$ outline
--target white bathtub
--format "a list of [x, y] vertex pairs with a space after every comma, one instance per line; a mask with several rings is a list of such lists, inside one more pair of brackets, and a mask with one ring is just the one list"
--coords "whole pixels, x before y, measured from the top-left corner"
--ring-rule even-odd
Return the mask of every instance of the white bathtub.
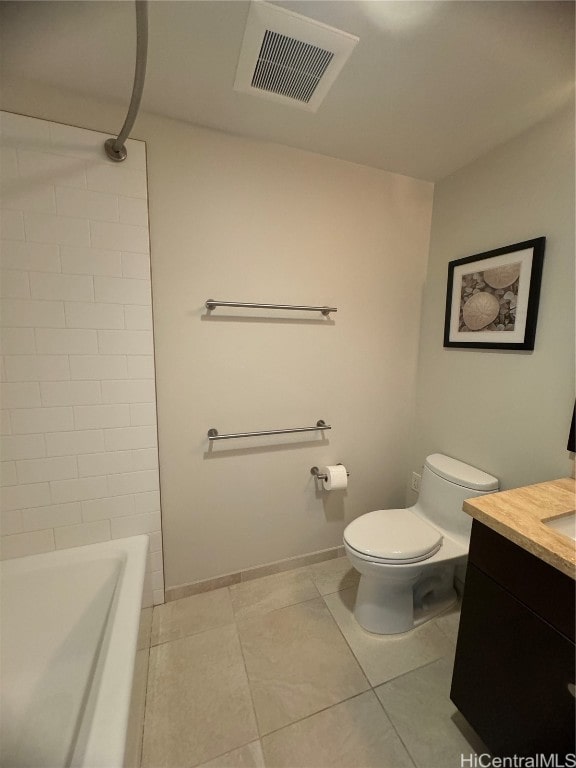
[[120, 768], [123, 763], [148, 543], [148, 536], [130, 538], [6, 561], [1, 564], [1, 656], [0, 763], [3, 768], [81, 766], [96, 768]]

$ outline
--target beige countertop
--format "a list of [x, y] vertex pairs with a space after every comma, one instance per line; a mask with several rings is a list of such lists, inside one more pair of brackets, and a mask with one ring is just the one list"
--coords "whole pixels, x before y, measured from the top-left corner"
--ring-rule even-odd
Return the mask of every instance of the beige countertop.
[[473, 498], [465, 501], [463, 508], [468, 514], [521, 547], [574, 579], [576, 575], [576, 544], [566, 536], [545, 525], [547, 521], [573, 513], [575, 509], [575, 479], [563, 478], [556, 480]]

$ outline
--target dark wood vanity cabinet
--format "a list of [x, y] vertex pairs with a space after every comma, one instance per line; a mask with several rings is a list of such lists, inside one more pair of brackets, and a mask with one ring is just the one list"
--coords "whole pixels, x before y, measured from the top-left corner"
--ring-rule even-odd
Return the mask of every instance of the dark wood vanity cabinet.
[[474, 519], [451, 691], [451, 699], [495, 756], [553, 754], [564, 756], [575, 752], [575, 581], [569, 577]]

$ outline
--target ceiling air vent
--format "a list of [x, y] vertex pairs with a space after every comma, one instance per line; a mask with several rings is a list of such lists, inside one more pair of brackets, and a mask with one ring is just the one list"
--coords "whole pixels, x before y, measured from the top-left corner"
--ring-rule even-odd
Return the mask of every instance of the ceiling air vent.
[[277, 33], [266, 30], [250, 86], [304, 102], [309, 103], [321, 79], [334, 56], [333, 52], [318, 47]]
[[251, 3], [234, 86], [236, 90], [249, 93], [314, 112], [318, 107], [358, 42], [359, 38], [279, 7], [256, 0]]

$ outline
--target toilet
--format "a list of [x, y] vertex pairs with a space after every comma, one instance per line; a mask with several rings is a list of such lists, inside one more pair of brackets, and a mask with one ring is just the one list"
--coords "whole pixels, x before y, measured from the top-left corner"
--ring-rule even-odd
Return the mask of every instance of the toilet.
[[472, 519], [462, 510], [464, 499], [495, 492], [500, 485], [495, 477], [462, 462], [441, 454], [432, 454], [425, 459], [418, 502], [410, 508], [379, 510], [364, 514], [350, 523], [344, 531], [344, 547], [351, 564], [361, 575], [354, 611], [355, 619], [367, 631], [378, 634], [393, 634], [406, 632], [450, 607], [457, 599], [454, 581], [456, 567], [466, 564]]

